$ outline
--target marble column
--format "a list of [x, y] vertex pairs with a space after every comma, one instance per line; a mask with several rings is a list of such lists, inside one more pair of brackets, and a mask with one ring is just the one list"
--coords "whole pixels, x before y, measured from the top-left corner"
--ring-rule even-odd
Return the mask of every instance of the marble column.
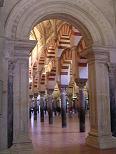
[[32, 112], [31, 110], [32, 104], [32, 98], [30, 94], [29, 99], [29, 117], [31, 120], [31, 116]]
[[110, 63], [109, 68], [109, 78], [110, 92], [110, 103], [111, 117], [111, 127], [112, 135], [116, 137], [116, 64], [112, 63]]
[[[8, 137], [7, 133], [8, 135], [7, 128], [7, 115], [8, 99], [8, 90], [7, 92], [8, 88], [8, 60], [7, 56], [6, 56], [10, 49], [9, 49], [12, 43], [11, 44], [9, 43], [5, 43], [5, 38], [1, 37], [0, 38], [0, 72], [1, 70], [0, 77], [0, 150], [5, 149], [8, 147]], [[6, 46], [7, 44], [7, 48], [6, 50]], [[1, 26], [0, 28], [1, 30]]]
[[34, 120], [37, 120], [37, 96], [34, 96]]
[[53, 124], [53, 99], [52, 92], [53, 94], [53, 89], [47, 89], [47, 100], [48, 98], [47, 106], [49, 119], [49, 124]]
[[59, 84], [60, 80], [60, 72], [61, 68], [60, 59], [59, 57], [56, 57], [56, 80]]
[[61, 93], [61, 109], [62, 123], [62, 128], [63, 128], [67, 127], [67, 123], [66, 112], [66, 86], [61, 85], [60, 91]]
[[44, 97], [45, 93], [46, 92], [42, 91], [40, 93], [40, 118], [41, 122], [44, 122], [44, 109], [45, 101]]
[[8, 136], [8, 148], [12, 146], [13, 142], [13, 71], [15, 66], [15, 62], [11, 60], [9, 60], [8, 63], [8, 104], [7, 111], [8, 111], [7, 116], [7, 120], [8, 134], [7, 132]]
[[88, 59], [88, 74], [89, 90], [89, 94], [90, 114], [90, 131], [86, 141], [87, 144], [98, 148], [105, 149], [109, 148], [116, 147], [116, 142], [115, 138], [112, 137], [111, 130], [110, 111], [110, 106], [109, 87], [109, 80], [108, 67], [107, 63], [109, 62], [109, 57], [108, 48], [106, 47], [92, 46], [91, 49], [89, 49], [87, 57]]
[[30, 138], [29, 140], [28, 132], [29, 110], [29, 92], [28, 94], [29, 86], [29, 70], [28, 66], [29, 60], [29, 54], [35, 45], [35, 42], [31, 41], [15, 41], [14, 44], [14, 57], [15, 63], [13, 79], [13, 119], [13, 145], [10, 150], [13, 154], [16, 152], [22, 154], [27, 152], [29, 154], [33, 152], [32, 144]]
[[78, 112], [79, 122], [80, 132], [85, 132], [85, 102], [84, 91], [84, 87], [86, 83], [87, 79], [78, 79], [74, 82], [76, 82], [76, 84], [79, 88], [79, 100], [78, 104], [79, 102], [78, 107]]

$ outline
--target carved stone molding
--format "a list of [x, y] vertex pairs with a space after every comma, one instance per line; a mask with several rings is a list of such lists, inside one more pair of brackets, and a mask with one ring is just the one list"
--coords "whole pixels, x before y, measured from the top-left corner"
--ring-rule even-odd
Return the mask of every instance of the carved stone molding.
[[26, 58], [27, 57], [28, 59], [29, 55], [29, 54], [35, 46], [36, 45], [36, 41], [32, 40], [34, 41], [30, 40], [16, 40], [14, 43], [14, 56], [17, 57]]
[[13, 72], [15, 65], [16, 61], [12, 60], [9, 60], [8, 63], [8, 76], [13, 76]]
[[88, 48], [86, 55], [87, 59], [88, 59], [88, 63], [90, 63], [94, 61], [97, 61], [101, 63], [108, 63], [110, 60], [109, 52], [109, 48], [108, 47], [100, 46], [92, 45], [94, 46], [90, 46], [92, 47]]
[[55, 89], [48, 89], [47, 87], [47, 93], [48, 95], [52, 95], [52, 94], [54, 90]]
[[39, 91], [39, 93], [41, 97], [45, 95], [45, 91]]
[[82, 89], [82, 87], [83, 89], [86, 84], [87, 80], [87, 79], [75, 79], [75, 82], [78, 87]]
[[[91, 35], [94, 41], [97, 42], [105, 42], [106, 44], [110, 44], [115, 43], [115, 40], [112, 40], [115, 38], [110, 24], [104, 16], [100, 9], [98, 8], [89, 1], [79, 1], [81, 0], [75, 1], [66, 0], [60, 1], [54, 1], [49, 0], [33, 3], [33, 1], [30, 1], [30, 2], [27, 0], [23, 1], [19, 1], [12, 10], [8, 19], [7, 20], [6, 31], [6, 35], [10, 37], [27, 38], [32, 27], [32, 25], [34, 25], [38, 22], [39, 22], [43, 19], [47, 19], [51, 17], [51, 18], [56, 16], [66, 20], [66, 19], [74, 24], [78, 25], [80, 31], [81, 31], [85, 34], [86, 38], [91, 40], [89, 33], [90, 32], [92, 33]], [[87, 30], [84, 26], [85, 25], [89, 30], [89, 32]], [[31, 10], [27, 9], [31, 6]], [[94, 19], [95, 18], [92, 17], [96, 17], [94, 22], [93, 18]], [[84, 12], [88, 12], [86, 13], [84, 15]], [[77, 18], [79, 21], [76, 21]], [[21, 31], [22, 29], [22, 33], [20, 33]], [[88, 32], [88, 36], [87, 33], [87, 31]], [[24, 20], [27, 19], [29, 20]]]
[[5, 45], [3, 56], [4, 54], [4, 58], [9, 60], [10, 59], [15, 59], [13, 58], [17, 59], [20, 58], [24, 59], [27, 58], [27, 59], [29, 58], [29, 54], [35, 46], [36, 45], [36, 41], [32, 40], [14, 40], [6, 38], [5, 39], [4, 37], [5, 41], [4, 47]]
[[108, 67], [109, 65], [109, 75], [111, 76], [116, 75], [116, 63], [109, 63]]

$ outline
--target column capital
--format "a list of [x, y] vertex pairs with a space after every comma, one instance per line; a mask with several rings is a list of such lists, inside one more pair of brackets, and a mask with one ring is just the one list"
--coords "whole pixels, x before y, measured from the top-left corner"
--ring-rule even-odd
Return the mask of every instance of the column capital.
[[108, 64], [109, 68], [109, 73], [112, 74], [116, 74], [116, 63], [110, 63]]
[[29, 57], [29, 54], [31, 50], [35, 47], [36, 43], [36, 41], [34, 40], [14, 40], [6, 38], [2, 39], [5, 40], [5, 46], [4, 50], [5, 50], [3, 54], [6, 59], [12, 58], [16, 57], [15, 58], [21, 57], [23, 58], [25, 57]]
[[40, 96], [44, 96], [45, 95], [45, 91], [39, 91]]
[[88, 62], [94, 61], [98, 61], [104, 63], [106, 63], [110, 61], [109, 57], [110, 59], [109, 52], [109, 48], [104, 46], [92, 46], [88, 52], [87, 56], [88, 60]]
[[109, 57], [110, 51], [111, 50], [115, 49], [113, 47], [98, 45], [92, 44], [94, 45], [92, 45], [87, 48], [81, 53], [79, 54], [82, 56], [86, 57], [88, 59], [88, 63], [92, 61], [98, 61], [103, 63], [107, 62], [106, 63], [110, 61], [110, 55]]
[[71, 51], [77, 51], [78, 50], [77, 46], [72, 46], [71, 49]]
[[54, 89], [47, 88], [47, 93], [48, 95], [52, 95], [52, 94], [54, 90]]
[[14, 69], [15, 67], [16, 61], [15, 61], [12, 59], [11, 58], [8, 62], [8, 74], [9, 76], [13, 76]]
[[14, 56], [17, 57], [29, 57], [29, 54], [31, 51], [35, 46], [37, 42], [33, 40], [15, 40], [14, 43]]
[[62, 91], [66, 91], [66, 90], [68, 86], [68, 85], [59, 84], [59, 89]]
[[87, 79], [75, 79], [75, 81], [76, 85], [80, 88], [84, 88], [85, 84], [86, 86]]

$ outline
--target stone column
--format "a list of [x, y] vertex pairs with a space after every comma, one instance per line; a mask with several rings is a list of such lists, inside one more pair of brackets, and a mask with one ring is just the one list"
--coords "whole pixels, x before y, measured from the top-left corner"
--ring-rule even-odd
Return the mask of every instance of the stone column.
[[72, 53], [72, 75], [74, 80], [77, 78], [79, 78], [79, 65], [78, 64], [80, 59], [78, 53], [77, 55], [78, 52], [76, 47], [72, 47], [71, 51]]
[[53, 99], [52, 92], [53, 94], [53, 89], [47, 89], [47, 95], [48, 93], [47, 100], [48, 98], [47, 106], [49, 119], [49, 124], [53, 124]]
[[37, 120], [37, 96], [34, 96], [34, 120]]
[[61, 68], [60, 59], [59, 57], [56, 57], [56, 81], [59, 82], [60, 82], [60, 72]]
[[11, 60], [9, 60], [8, 63], [8, 102], [7, 113], [8, 111], [7, 116], [7, 124], [8, 134], [7, 132], [8, 136], [8, 148], [12, 146], [13, 142], [13, 71], [15, 66], [15, 62]]
[[13, 153], [14, 154], [15, 152], [20, 153], [22, 154], [26, 152], [29, 154], [32, 152], [32, 145], [31, 141], [28, 136], [28, 128], [29, 110], [29, 92], [28, 94], [29, 86], [29, 72], [28, 74], [29, 53], [33, 48], [35, 46], [35, 42], [31, 41], [15, 41], [14, 44], [14, 55], [15, 63], [13, 83], [13, 103], [14, 101], [13, 108], [13, 142], [14, 146], [10, 149]]
[[44, 122], [44, 107], [45, 103], [44, 98], [45, 93], [46, 92], [42, 91], [40, 93], [40, 118], [41, 122]]
[[109, 66], [109, 78], [110, 92], [110, 103], [111, 117], [111, 127], [112, 135], [116, 137], [116, 64], [111, 63]]
[[85, 102], [84, 91], [84, 87], [86, 83], [87, 79], [78, 79], [74, 82], [76, 82], [76, 84], [79, 88], [79, 102], [78, 106], [79, 108], [78, 107], [79, 120], [80, 132], [85, 132]]
[[67, 126], [66, 113], [66, 86], [61, 85], [61, 90], [60, 88], [61, 96], [61, 109], [62, 123], [62, 128], [65, 128]]
[[29, 116], [30, 120], [31, 118], [32, 110], [31, 112], [32, 104], [32, 97], [33, 96], [29, 95]]
[[[8, 44], [7, 42], [5, 45], [5, 38], [1, 37], [0, 38], [0, 72], [1, 70], [0, 77], [0, 150], [5, 149], [8, 147], [8, 139], [7, 132], [8, 134], [7, 129], [7, 112], [8, 100], [8, 96], [7, 92], [8, 88], [8, 59], [6, 57], [7, 52], [11, 49], [9, 49], [10, 43]], [[2, 26], [0, 26], [0, 31], [2, 28]], [[7, 50], [5, 47], [7, 44]]]
[[111, 130], [110, 111], [109, 83], [108, 67], [107, 63], [109, 62], [109, 58], [108, 49], [104, 47], [94, 46], [93, 46], [88, 53], [87, 57], [88, 59], [88, 75], [89, 89], [89, 93], [90, 113], [90, 131], [89, 136], [88, 136], [86, 141], [88, 145], [92, 145], [91, 146], [103, 149], [109, 148], [116, 147], [116, 140], [112, 137]]

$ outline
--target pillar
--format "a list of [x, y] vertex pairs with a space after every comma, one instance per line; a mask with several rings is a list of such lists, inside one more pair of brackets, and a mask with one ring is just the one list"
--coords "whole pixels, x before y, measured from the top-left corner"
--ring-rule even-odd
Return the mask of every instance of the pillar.
[[29, 92], [28, 94], [29, 86], [29, 70], [28, 66], [29, 60], [29, 54], [35, 45], [35, 42], [31, 41], [15, 41], [14, 44], [14, 55], [15, 65], [13, 74], [13, 145], [10, 150], [13, 154], [17, 152], [22, 154], [28, 152], [26, 153], [31, 154], [33, 151], [31, 140], [29, 139], [28, 132], [29, 111]]
[[88, 57], [88, 74], [89, 90], [89, 94], [90, 114], [90, 131], [86, 141], [88, 145], [99, 148], [104, 149], [116, 147], [116, 140], [112, 137], [111, 130], [110, 111], [109, 83], [108, 67], [107, 63], [109, 62], [109, 57], [108, 50], [106, 47], [92, 46], [92, 47], [88, 52], [87, 59]]
[[84, 91], [84, 87], [86, 83], [87, 79], [78, 79], [75, 81], [77, 85], [79, 88], [79, 100], [78, 104], [79, 102], [78, 107], [79, 107], [78, 110], [79, 124], [80, 132], [85, 132], [85, 102]]
[[42, 92], [41, 90], [40, 95], [40, 121], [43, 122], [44, 122], [44, 108], [45, 104], [44, 97], [45, 92], [44, 91]]
[[112, 63], [110, 63], [109, 68], [109, 78], [110, 92], [110, 103], [111, 117], [111, 129], [112, 135], [116, 137], [116, 64]]
[[55, 89], [47, 89], [47, 95], [48, 93], [47, 97], [48, 101], [47, 106], [49, 119], [49, 124], [53, 124], [53, 98], [52, 94], [54, 90]]
[[34, 95], [34, 120], [37, 120], [37, 96]]
[[8, 111], [7, 116], [7, 125], [8, 133], [7, 131], [8, 139], [8, 148], [10, 148], [12, 146], [13, 142], [13, 71], [15, 66], [15, 62], [11, 60], [9, 60], [8, 63], [8, 100], [7, 113]]
[[77, 55], [78, 52], [76, 47], [72, 47], [71, 51], [72, 53], [72, 73], [73, 79], [75, 79], [79, 78], [79, 65], [78, 64], [80, 59], [78, 53]]
[[31, 111], [32, 108], [32, 99], [33, 95], [29, 95], [29, 117], [31, 120], [32, 110]]
[[61, 109], [62, 123], [62, 128], [65, 128], [67, 125], [66, 112], [66, 86], [62, 86], [61, 84], [61, 90], [60, 88], [61, 96]]
[[[6, 149], [8, 146], [8, 137], [7, 133], [8, 135], [7, 128], [7, 114], [8, 98], [8, 90], [7, 92], [8, 88], [8, 58], [6, 54], [7, 54], [10, 47], [11, 45], [12, 47], [12, 43], [4, 43], [8, 41], [4, 40], [6, 39], [2, 37], [3, 38], [0, 37], [0, 56], [1, 54], [0, 59], [0, 71], [1, 69], [0, 78], [0, 150]], [[1, 26], [0, 29], [1, 31]]]
[[[61, 68], [60, 59], [59, 57], [56, 57], [56, 80], [59, 84], [60, 80], [60, 72]], [[58, 51], [57, 50], [57, 52], [58, 52]]]

